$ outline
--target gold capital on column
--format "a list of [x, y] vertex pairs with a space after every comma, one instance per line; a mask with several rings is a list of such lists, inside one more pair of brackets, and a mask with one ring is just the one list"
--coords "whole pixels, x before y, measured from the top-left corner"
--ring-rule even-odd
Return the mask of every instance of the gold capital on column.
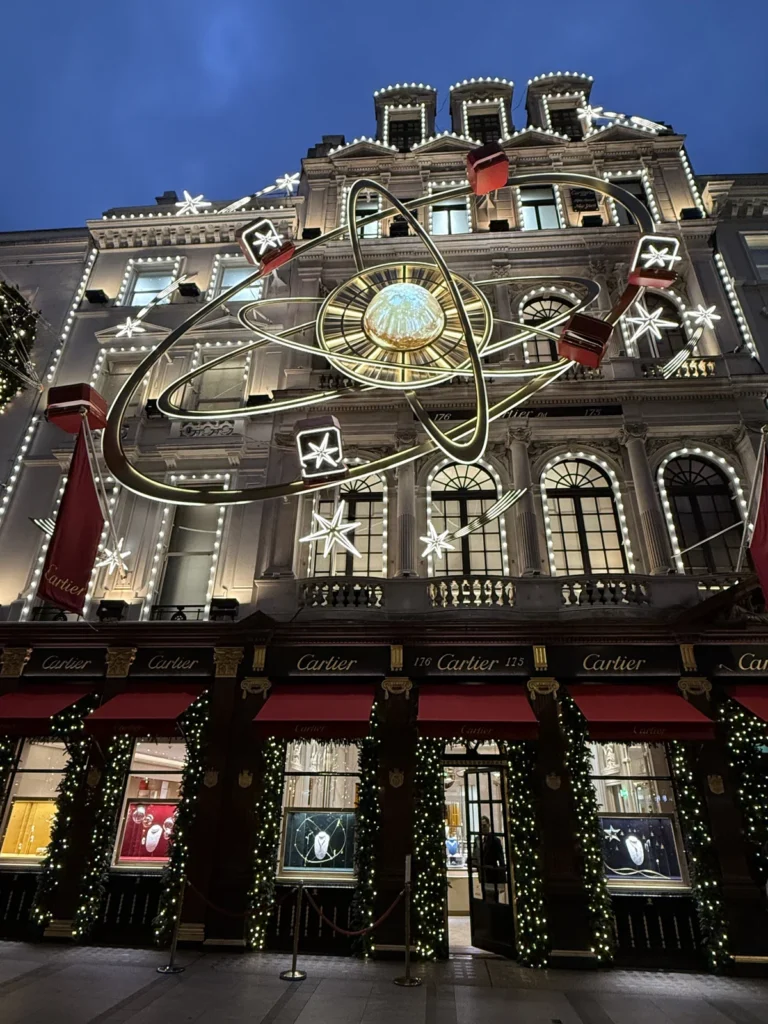
[[19, 677], [30, 658], [32, 652], [32, 648], [5, 648], [0, 656], [0, 676], [7, 677]]
[[123, 648], [107, 648], [107, 678], [126, 678], [130, 668], [135, 659], [137, 651], [136, 647], [127, 647]]
[[214, 647], [215, 673], [216, 678], [224, 678], [236, 676], [238, 668], [242, 660], [244, 653], [244, 647]]

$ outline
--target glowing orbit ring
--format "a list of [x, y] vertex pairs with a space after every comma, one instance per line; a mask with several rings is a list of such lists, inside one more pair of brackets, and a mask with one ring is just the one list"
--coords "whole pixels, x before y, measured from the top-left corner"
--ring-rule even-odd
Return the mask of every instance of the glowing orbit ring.
[[[469, 184], [402, 203], [375, 182], [361, 178], [348, 193], [348, 223], [299, 246], [291, 256], [291, 261], [326, 242], [336, 240], [349, 232], [357, 269], [364, 269], [357, 229], [399, 213], [406, 217], [441, 269], [463, 325], [475, 391], [477, 413], [473, 418], [443, 432], [431, 420], [413, 391], [404, 394], [428, 435], [429, 440], [371, 462], [350, 468], [345, 479], [356, 479], [412, 461], [438, 448], [460, 461], [475, 462], [486, 448], [489, 423], [515, 408], [567, 370], [572, 362], [564, 358], [536, 370], [485, 372], [453, 276], [429, 235], [410, 213], [428, 204], [472, 195]], [[163, 339], [132, 373], [112, 404], [102, 442], [105, 461], [114, 478], [129, 490], [153, 500], [192, 505], [227, 505], [294, 495], [335, 487], [339, 480], [305, 481], [229, 490], [201, 490], [158, 481], [139, 471], [128, 459], [121, 435], [124, 416], [131, 400], [147, 374], [172, 347], [210, 313], [264, 276], [261, 266], [254, 273], [209, 301]], [[624, 205], [638, 223], [642, 234], [653, 234], [655, 224], [648, 210], [637, 198], [611, 182], [586, 175], [553, 172], [510, 176], [506, 185], [565, 185], [589, 188]], [[158, 410], [173, 419], [212, 419], [210, 412], [193, 417], [171, 404], [170, 396], [199, 375], [230, 358], [233, 353], [228, 352], [174, 381], [158, 399]], [[359, 388], [344, 388], [318, 396], [281, 401], [261, 407], [235, 410], [239, 418], [310, 406], [375, 386]], [[528, 376], [536, 372], [535, 378], [489, 408], [487, 402], [485, 376]], [[314, 320], [275, 335], [262, 330], [243, 316], [259, 302], [240, 310], [239, 319], [259, 340], [238, 350], [239, 354], [275, 341], [285, 344], [291, 336], [312, 327]], [[356, 221], [354, 215], [358, 193], [365, 189], [383, 195], [393, 205]], [[615, 325], [638, 293], [628, 288], [605, 320]], [[485, 355], [523, 339], [505, 339], [485, 349]], [[544, 326], [524, 325], [528, 336], [535, 334], [550, 335]], [[318, 348], [289, 341], [288, 346], [318, 354]], [[217, 410], [214, 418], [233, 417], [230, 411]], [[271, 301], [320, 301], [314, 297]], [[561, 319], [556, 318], [545, 326], [552, 326]], [[468, 442], [460, 440], [470, 434]]]

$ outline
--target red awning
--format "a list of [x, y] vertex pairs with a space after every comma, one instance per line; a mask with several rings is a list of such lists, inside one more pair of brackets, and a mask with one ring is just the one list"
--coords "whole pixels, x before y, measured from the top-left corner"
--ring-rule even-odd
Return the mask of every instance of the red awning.
[[171, 689], [133, 689], [117, 695], [85, 718], [86, 729], [91, 733], [106, 734], [125, 733], [142, 736], [173, 736], [177, 734], [177, 720], [204, 690], [204, 686], [186, 685]]
[[33, 689], [27, 688], [0, 696], [0, 732], [21, 735], [44, 735], [50, 732], [50, 718], [71, 706], [90, 692], [88, 688], [70, 687], [57, 689], [37, 688]]
[[469, 740], [496, 739], [522, 740], [535, 738], [538, 733], [538, 723], [522, 687], [508, 684], [447, 685], [443, 684], [423, 684], [419, 697], [418, 724], [419, 734], [426, 737], [460, 738]]
[[670, 740], [707, 740], [715, 737], [715, 723], [695, 708], [670, 686], [654, 685], [576, 685], [570, 688], [571, 695], [588, 722], [590, 737], [595, 740], [650, 742]]
[[317, 684], [310, 686], [299, 684], [286, 684], [273, 690], [254, 719], [258, 735], [263, 738], [270, 736], [289, 739], [353, 739], [368, 736], [375, 691], [374, 684]]
[[728, 686], [726, 690], [727, 694], [763, 721], [768, 722], [768, 685], [744, 685]]

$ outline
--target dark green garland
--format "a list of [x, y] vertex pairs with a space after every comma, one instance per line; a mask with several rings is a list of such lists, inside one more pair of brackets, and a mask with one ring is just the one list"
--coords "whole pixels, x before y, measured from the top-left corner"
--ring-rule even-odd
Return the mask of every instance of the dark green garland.
[[536, 757], [534, 745], [529, 742], [503, 742], [498, 745], [506, 756], [508, 764], [509, 829], [512, 861], [514, 865], [514, 883], [517, 931], [517, 960], [524, 966], [541, 967], [546, 965], [549, 951], [540, 850], [540, 837], [537, 830], [532, 783]]
[[8, 776], [15, 762], [18, 745], [18, 739], [14, 737], [0, 735], [0, 793], [4, 792]]
[[[375, 845], [379, 831], [380, 811], [378, 771], [379, 763], [378, 713], [374, 703], [371, 719], [369, 736], [359, 743], [359, 762], [360, 780], [356, 818], [356, 843], [355, 858], [357, 882], [352, 903], [351, 928], [357, 930], [368, 927], [373, 923], [376, 893], [375, 884]], [[356, 940], [354, 948], [365, 957], [369, 956], [376, 942], [372, 932]]]
[[597, 799], [591, 776], [591, 762], [586, 721], [570, 695], [561, 689], [559, 693], [562, 724], [566, 741], [565, 762], [569, 774], [576, 816], [576, 838], [580, 848], [584, 886], [588, 899], [588, 907], [592, 932], [592, 951], [602, 964], [612, 961], [614, 951], [613, 916], [611, 899], [605, 880], [601, 833], [599, 824]]
[[417, 741], [415, 782], [416, 790], [413, 867], [414, 887], [413, 891], [415, 948], [423, 959], [446, 959], [448, 955], [448, 944], [445, 924], [446, 872], [444, 836], [444, 813], [445, 797], [442, 758], [445, 742], [440, 739], [422, 739]]
[[52, 919], [51, 902], [60, 881], [60, 876], [68, 855], [74, 810], [83, 798], [91, 748], [91, 742], [85, 731], [83, 718], [98, 705], [98, 697], [90, 694], [51, 719], [51, 735], [64, 742], [69, 757], [58, 788], [55, 815], [51, 830], [50, 842], [43, 861], [32, 906], [30, 911], [32, 922], [44, 928]]
[[730, 766], [734, 771], [738, 789], [739, 805], [745, 826], [749, 852], [756, 876], [764, 886], [768, 881], [768, 784], [766, 748], [768, 748], [768, 725], [731, 698], [725, 698], [717, 708], [718, 719], [726, 725], [729, 760]]
[[260, 795], [256, 807], [256, 837], [253, 866], [253, 880], [249, 896], [248, 935], [249, 946], [254, 949], [263, 949], [265, 945], [267, 924], [274, 905], [275, 893], [275, 877], [278, 857], [286, 745], [286, 741], [270, 738], [264, 742], [263, 753], [265, 768]]
[[92, 837], [91, 852], [85, 867], [82, 886], [72, 929], [73, 937], [82, 939], [87, 937], [97, 920], [106, 891], [106, 885], [118, 827], [118, 813], [125, 787], [133, 750], [133, 740], [131, 736], [121, 735], [113, 739], [108, 749]]
[[692, 887], [710, 968], [717, 971], [730, 962], [727, 931], [721, 893], [718, 861], [706, 821], [706, 806], [697, 787], [693, 769], [694, 755], [690, 745], [679, 741], [669, 743], [670, 756], [675, 785], [677, 807], [684, 834]]
[[163, 945], [170, 942], [175, 922], [182, 909], [178, 904], [187, 867], [189, 834], [195, 821], [200, 790], [205, 772], [205, 751], [210, 715], [211, 693], [206, 690], [188, 709], [180, 719], [181, 730], [186, 742], [185, 759], [181, 782], [181, 792], [170, 845], [169, 860], [163, 872], [161, 893], [158, 913], [154, 921], [154, 937], [156, 945]]
[[20, 391], [27, 387], [27, 382], [22, 378], [15, 376], [10, 368], [17, 367], [20, 372], [29, 375], [31, 367], [25, 365], [16, 345], [23, 345], [29, 355], [34, 343], [39, 314], [32, 309], [18, 290], [6, 282], [0, 279], [0, 356], [8, 366], [0, 366], [0, 410]]

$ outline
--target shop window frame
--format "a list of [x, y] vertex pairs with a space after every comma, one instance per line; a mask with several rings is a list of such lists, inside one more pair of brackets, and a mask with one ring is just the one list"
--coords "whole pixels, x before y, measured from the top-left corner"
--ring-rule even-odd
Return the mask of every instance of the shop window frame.
[[[53, 792], [54, 809], [58, 804], [59, 788], [70, 759], [65, 743], [47, 736], [20, 737], [17, 743], [13, 761], [6, 774], [5, 782], [0, 797], [0, 850], [4, 844], [14, 804], [13, 791], [18, 775], [59, 775], [59, 780]], [[35, 769], [20, 768], [27, 746], [36, 743], [47, 744], [62, 748], [66, 756], [62, 769], [39, 768]], [[39, 855], [17, 854], [0, 854], [0, 868], [19, 866], [38, 866], [44, 861], [47, 854], [47, 847], [45, 853]], [[52, 802], [46, 797], [35, 797], [27, 798], [21, 797], [29, 802]]]

